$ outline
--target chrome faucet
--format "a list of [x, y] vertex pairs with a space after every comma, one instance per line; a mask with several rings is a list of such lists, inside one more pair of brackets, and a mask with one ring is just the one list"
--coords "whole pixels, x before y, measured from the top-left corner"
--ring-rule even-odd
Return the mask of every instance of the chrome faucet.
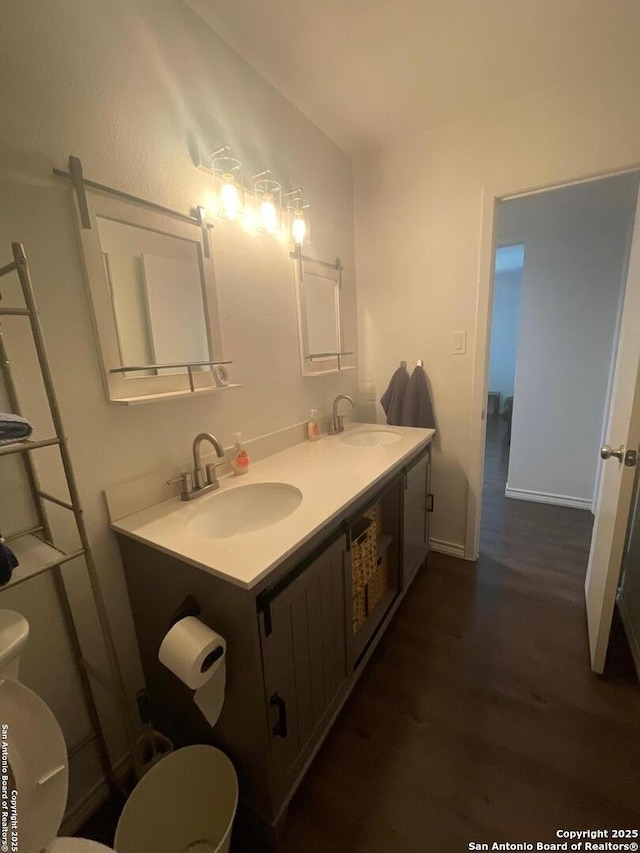
[[338, 415], [337, 407], [340, 400], [345, 400], [349, 402], [353, 409], [354, 405], [354, 402], [352, 398], [345, 394], [340, 394], [333, 400], [333, 413], [332, 422], [330, 426], [329, 433], [331, 435], [337, 434], [344, 431], [344, 415]]
[[181, 483], [181, 497], [183, 501], [191, 500], [220, 487], [214, 462], [202, 465], [200, 448], [203, 441], [209, 441], [214, 448], [219, 458], [223, 458], [225, 454], [222, 446], [218, 440], [213, 434], [202, 432], [196, 436], [193, 442], [193, 461], [194, 467], [193, 472], [184, 472], [174, 479], [167, 481], [168, 484]]

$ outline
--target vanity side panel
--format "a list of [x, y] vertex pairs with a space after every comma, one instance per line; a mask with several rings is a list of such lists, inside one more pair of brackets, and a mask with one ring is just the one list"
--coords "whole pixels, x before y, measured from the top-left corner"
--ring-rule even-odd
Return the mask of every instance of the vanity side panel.
[[403, 565], [402, 586], [403, 592], [409, 587], [426, 558], [428, 551], [428, 500], [430, 455], [428, 450], [416, 460], [406, 471], [403, 501]]
[[[261, 652], [254, 595], [141, 543], [118, 535], [154, 723], [174, 741], [177, 747], [193, 743], [208, 743], [220, 747], [232, 760], [239, 776], [241, 798], [251, 809], [268, 822], [272, 820], [269, 791], [269, 765], [270, 743], [264, 693]], [[174, 614], [188, 594], [193, 596], [202, 610], [198, 618], [227, 640], [227, 669], [225, 702], [218, 722], [211, 728], [193, 701], [193, 692], [158, 661], [158, 649]]]

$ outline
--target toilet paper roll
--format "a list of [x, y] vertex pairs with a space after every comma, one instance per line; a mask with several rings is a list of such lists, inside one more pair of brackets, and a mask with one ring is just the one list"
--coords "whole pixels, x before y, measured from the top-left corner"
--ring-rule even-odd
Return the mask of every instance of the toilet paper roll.
[[[172, 626], [163, 639], [158, 652], [159, 661], [172, 672], [192, 690], [197, 690], [212, 680], [218, 672], [225, 673], [226, 640], [195, 617], [189, 616], [182, 619]], [[220, 689], [220, 676], [214, 681]], [[222, 682], [222, 692], [224, 698], [224, 676]]]

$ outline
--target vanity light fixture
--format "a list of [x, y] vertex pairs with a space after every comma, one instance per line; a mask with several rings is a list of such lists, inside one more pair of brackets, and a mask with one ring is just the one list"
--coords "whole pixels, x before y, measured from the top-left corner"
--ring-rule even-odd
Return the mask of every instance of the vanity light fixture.
[[272, 178], [271, 171], [267, 169], [253, 176], [256, 205], [258, 213], [258, 230], [270, 234], [275, 234], [281, 227], [281, 185]]
[[218, 199], [218, 215], [222, 218], [229, 220], [236, 220], [242, 215], [244, 208], [244, 187], [241, 162], [232, 156], [230, 146], [226, 145], [213, 152], [211, 156], [211, 166], [214, 177], [220, 181], [220, 187]]
[[309, 233], [308, 216], [305, 211], [309, 209], [309, 204], [304, 202], [302, 194], [302, 187], [284, 195], [287, 200], [287, 206], [290, 214], [291, 228], [291, 237], [293, 242], [296, 247], [300, 247], [309, 241]]

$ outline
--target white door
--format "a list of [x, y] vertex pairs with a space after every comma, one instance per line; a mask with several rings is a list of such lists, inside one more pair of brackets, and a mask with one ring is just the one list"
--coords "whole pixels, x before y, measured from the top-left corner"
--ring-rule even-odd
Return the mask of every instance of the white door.
[[622, 565], [622, 575], [617, 599], [621, 617], [639, 676], [640, 678], [640, 468], [636, 466], [636, 475], [632, 501], [633, 507], [627, 532], [625, 552]]
[[624, 463], [628, 451], [637, 452], [640, 444], [640, 212], [637, 207], [630, 253], [627, 280], [607, 431], [607, 445], [623, 458], [611, 454], [602, 466], [585, 588], [591, 667], [597, 673], [603, 673], [623, 553], [625, 536], [631, 505], [635, 468]]

